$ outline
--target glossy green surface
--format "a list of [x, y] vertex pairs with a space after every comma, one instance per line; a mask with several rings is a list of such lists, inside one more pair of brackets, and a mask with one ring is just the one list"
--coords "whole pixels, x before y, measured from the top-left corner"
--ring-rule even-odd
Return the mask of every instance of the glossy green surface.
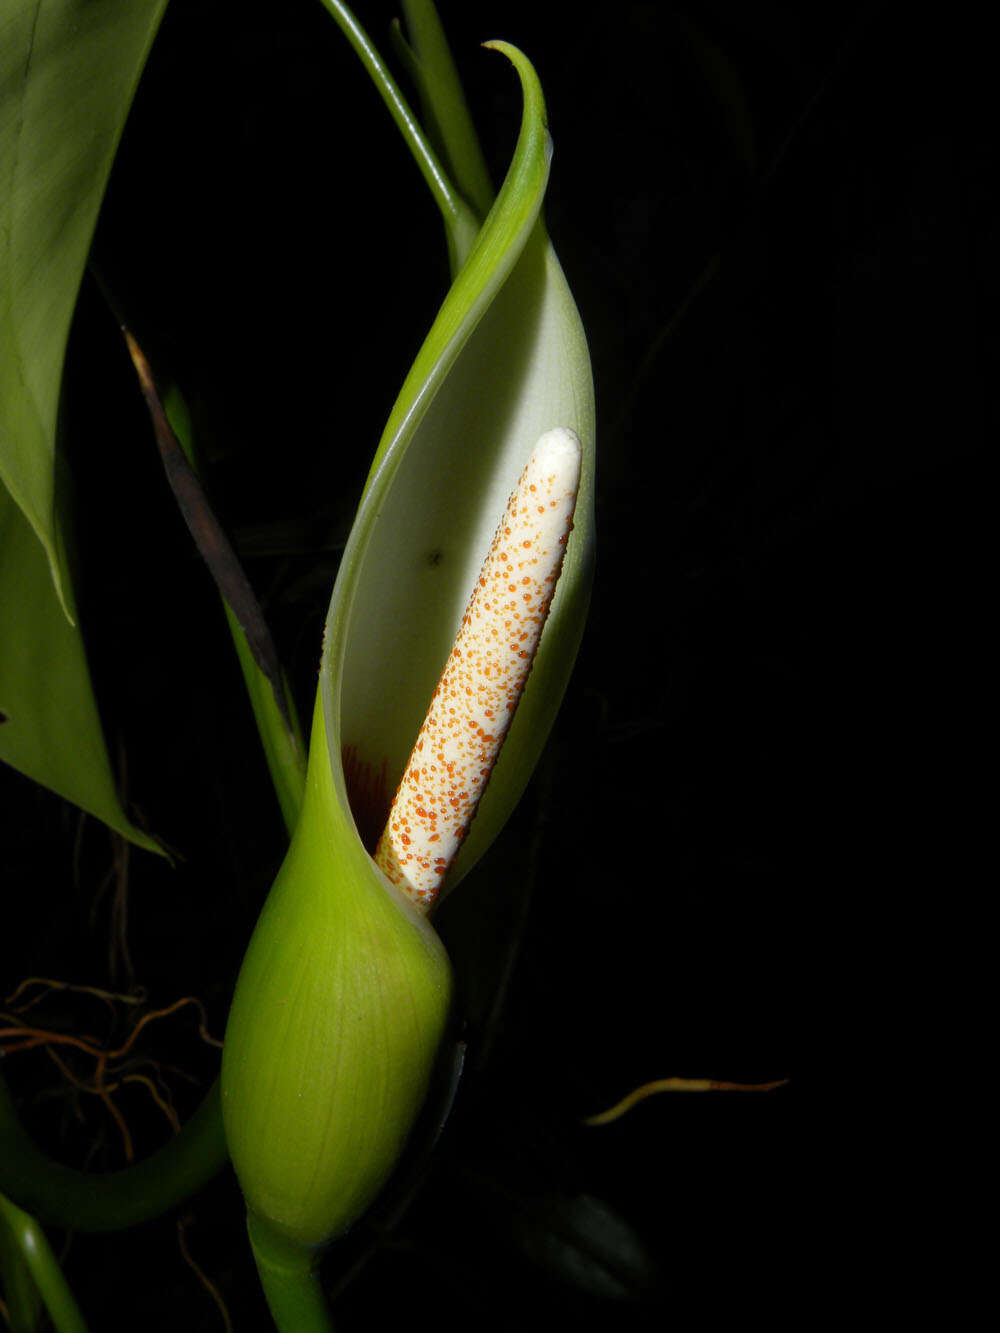
[[56, 426], [66, 341], [93, 230], [115, 152], [145, 60], [167, 0], [6, 0], [0, 8], [0, 611], [0, 715], [0, 758], [98, 817], [141, 846], [156, 846], [128, 822], [115, 794], [79, 630], [73, 626], [74, 602], [63, 534]]
[[364, 849], [332, 784], [321, 712], [316, 710], [304, 806], [291, 847], [256, 927], [240, 973], [226, 1033], [222, 1072], [223, 1116], [230, 1153], [251, 1215], [280, 1236], [303, 1246], [318, 1246], [340, 1233], [369, 1205], [394, 1165], [422, 1103], [450, 1004], [450, 966], [436, 933], [384, 879]]

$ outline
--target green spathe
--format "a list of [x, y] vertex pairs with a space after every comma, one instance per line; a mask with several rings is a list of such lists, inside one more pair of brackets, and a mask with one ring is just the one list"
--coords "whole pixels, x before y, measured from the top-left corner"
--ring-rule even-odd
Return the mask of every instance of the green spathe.
[[223, 1116], [231, 1156], [252, 1218], [263, 1220], [273, 1232], [300, 1246], [318, 1246], [340, 1233], [368, 1206], [394, 1165], [421, 1105], [450, 1007], [450, 965], [437, 935], [375, 868], [334, 790], [321, 711], [316, 709], [304, 807], [291, 847], [258, 923], [242, 967], [227, 1028], [222, 1071]]
[[575, 430], [584, 448], [581, 488], [563, 570], [523, 700], [450, 881], [453, 887], [498, 833], [527, 783], [559, 705], [582, 632], [593, 566], [594, 410], [590, 364], [580, 319], [540, 217], [551, 153], [541, 89], [531, 64], [515, 48], [496, 43], [517, 68], [525, 98], [521, 131], [508, 175], [414, 363], [384, 432], [339, 570], [327, 620], [303, 812], [289, 852], [255, 930], [238, 982], [226, 1036], [222, 1075], [223, 1114], [230, 1151], [250, 1211], [251, 1236], [263, 1271], [286, 1271], [295, 1253], [338, 1236], [369, 1205], [392, 1169], [422, 1103], [449, 1012], [450, 965], [434, 932], [377, 870], [354, 825], [343, 761], [346, 748], [370, 778], [384, 776], [384, 818], [499, 519], [538, 437], [557, 425]]

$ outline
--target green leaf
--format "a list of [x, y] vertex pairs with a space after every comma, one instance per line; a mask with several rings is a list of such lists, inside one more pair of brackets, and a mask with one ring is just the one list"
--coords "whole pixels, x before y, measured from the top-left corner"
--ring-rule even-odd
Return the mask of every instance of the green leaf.
[[65, 565], [56, 530], [55, 487], [56, 420], [66, 341], [91, 238], [116, 149], [145, 60], [167, 0], [6, 0], [0, 9], [0, 393], [0, 477], [43, 545], [66, 615], [72, 616]]
[[751, 176], [757, 173], [759, 162], [753, 120], [745, 88], [737, 67], [723, 47], [718, 44], [689, 16], [679, 9], [674, 9], [670, 16], [681, 32], [680, 46], [687, 54], [716, 110], [722, 128], [745, 172]]
[[56, 493], [56, 426], [63, 361], [70, 323], [100, 203], [132, 96], [167, 0], [5, 0], [0, 9], [0, 501], [0, 714], [0, 758], [77, 804], [141, 846], [160, 849], [127, 821], [115, 792], [75, 615]]
[[[89, 676], [81, 632], [68, 619], [57, 596], [43, 550], [26, 519], [4, 487], [0, 486], [0, 718], [0, 759], [101, 820], [134, 843], [156, 853], [162, 851], [152, 839], [129, 822], [118, 799]], [[74, 612], [71, 587], [64, 585], [70, 613]]]

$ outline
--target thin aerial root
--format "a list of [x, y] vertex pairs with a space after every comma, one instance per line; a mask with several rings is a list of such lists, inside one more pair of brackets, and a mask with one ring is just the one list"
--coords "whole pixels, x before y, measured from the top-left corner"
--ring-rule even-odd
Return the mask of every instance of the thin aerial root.
[[730, 1091], [766, 1092], [789, 1083], [789, 1078], [760, 1083], [743, 1083], [705, 1079], [692, 1079], [671, 1077], [649, 1082], [635, 1089], [619, 1102], [604, 1112], [585, 1118], [582, 1123], [591, 1126], [605, 1125], [622, 1117], [637, 1104], [651, 1096], [667, 1092], [695, 1092]]
[[82, 994], [89, 994], [106, 1002], [110, 1005], [117, 1003], [134, 1006], [143, 1004], [148, 997], [145, 988], [139, 987], [129, 994], [105, 990], [97, 987], [74, 984], [45, 977], [33, 976], [24, 979], [4, 1001], [6, 1005], [14, 1007], [14, 1002], [29, 986], [36, 985], [43, 988], [40, 993], [14, 1009], [17, 1013], [22, 1014], [28, 1011], [44, 999], [50, 991], [69, 991]]
[[153, 1079], [146, 1075], [134, 1073], [123, 1076], [121, 1083], [139, 1083], [145, 1086], [156, 1104], [161, 1110], [167, 1119], [174, 1134], [178, 1134], [181, 1128], [179, 1118], [175, 1109], [166, 1097], [158, 1089]]
[[[150, 1021], [168, 1016], [191, 1004], [198, 1010], [200, 1038], [207, 1044], [221, 1048], [222, 1043], [209, 1034], [204, 1006], [196, 996], [184, 996], [166, 1007], [143, 1014], [122, 1044], [115, 1049], [104, 1049], [100, 1039], [89, 1035], [79, 1036], [25, 1022], [23, 1014], [51, 993], [66, 991], [91, 995], [112, 1006], [118, 1001], [130, 1005], [142, 1004], [146, 995], [122, 995], [95, 987], [81, 986], [42, 977], [28, 977], [7, 998], [12, 1010], [0, 1012], [0, 1055], [4, 1056], [39, 1048], [54, 1062], [63, 1078], [76, 1094], [83, 1092], [97, 1096], [118, 1128], [126, 1161], [134, 1159], [134, 1145], [130, 1128], [114, 1097], [127, 1082], [143, 1084], [176, 1133], [181, 1127], [169, 1088], [161, 1076], [166, 1071], [194, 1083], [199, 1081], [185, 1070], [163, 1064], [151, 1058], [131, 1054], [140, 1033]], [[58, 1048], [76, 1048], [95, 1062], [92, 1079], [83, 1079], [56, 1053]], [[17, 1005], [13, 1004], [32, 986], [41, 986], [40, 993]], [[75, 1114], [83, 1120], [79, 1098], [75, 1097]], [[153, 1077], [136, 1071], [144, 1065], [152, 1069]]]
[[227, 1333], [233, 1333], [233, 1327], [227, 1307], [217, 1287], [199, 1266], [192, 1256], [187, 1246], [184, 1231], [188, 1218], [178, 1217], [177, 1222], [177, 1231], [178, 1243], [183, 1259], [193, 1271], [201, 1284], [210, 1294], [220, 1313]]
[[3, 1045], [2, 1050], [8, 1055], [20, 1050], [30, 1049], [42, 1045], [57, 1044], [72, 1045], [98, 1059], [102, 1054], [96, 1038], [78, 1038], [71, 1035], [23, 1025], [7, 1028], [0, 1028], [0, 1039], [11, 1038], [21, 1039], [10, 1045]]
[[107, 1059], [119, 1059], [130, 1050], [143, 1027], [151, 1021], [171, 1015], [185, 1005], [194, 1004], [198, 1010], [200, 1018], [199, 1033], [205, 1043], [222, 1049], [222, 1042], [212, 1037], [207, 1030], [207, 1019], [202, 1002], [196, 996], [184, 996], [166, 1007], [146, 1013], [139, 1021], [124, 1044], [116, 1050], [107, 1053]]

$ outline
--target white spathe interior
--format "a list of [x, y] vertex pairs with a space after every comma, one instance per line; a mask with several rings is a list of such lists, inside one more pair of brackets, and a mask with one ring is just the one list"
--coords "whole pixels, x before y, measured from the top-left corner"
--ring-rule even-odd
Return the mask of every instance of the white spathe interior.
[[578, 547], [588, 542], [592, 499], [593, 404], [589, 362], [581, 324], [560, 268], [539, 224], [503, 288], [468, 341], [425, 414], [382, 496], [358, 560], [356, 591], [341, 623], [343, 658], [339, 741], [376, 767], [386, 758], [390, 795], [403, 770], [500, 517], [538, 438], [554, 426], [568, 426], [582, 438], [585, 462], [577, 519], [543, 647], [567, 589], [586, 564]]

